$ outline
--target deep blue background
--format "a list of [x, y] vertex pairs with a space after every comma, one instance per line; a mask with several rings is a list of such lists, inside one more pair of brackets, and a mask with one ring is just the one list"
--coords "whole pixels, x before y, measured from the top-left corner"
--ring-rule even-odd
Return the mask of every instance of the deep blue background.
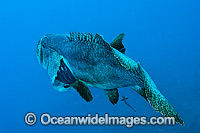
[[[7, 0], [0, 0], [0, 57], [1, 61], [0, 66], [0, 86], [0, 132], [99, 132], [181, 132], [198, 132], [200, 129], [200, 107], [199, 103], [200, 87], [200, 68], [200, 2], [197, 0], [168, 0], [164, 2], [160, 0], [154, 0], [150, 1], [146, 0], [83, 0], [58, 0], [54, 1], [44, 0], [36, 0], [32, 1], [22, 0], [15, 1]], [[96, 88], [90, 88], [94, 98], [92, 102], [86, 103], [74, 89], [64, 93], [59, 93], [52, 88], [51, 82], [46, 72], [39, 64], [36, 58], [36, 46], [39, 39], [44, 35], [48, 33], [68, 33], [72, 31], [98, 33], [104, 36], [104, 38], [110, 43], [116, 36], [122, 32], [126, 34], [123, 42], [127, 50], [126, 55], [139, 62], [149, 73], [157, 85], [159, 89], [175, 108], [185, 122], [186, 126], [175, 125], [177, 126], [136, 126], [130, 129], [123, 126], [42, 126], [39, 122], [31, 127], [27, 126], [24, 122], [24, 115], [30, 111], [34, 112], [39, 116], [43, 113], [47, 112], [52, 115], [61, 116], [84, 116], [89, 113], [93, 114], [98, 113], [102, 115], [105, 113], [116, 116], [159, 116], [160, 114], [154, 111], [148, 103], [140, 96], [130, 88], [120, 88], [120, 98], [123, 94], [129, 98], [128, 102], [137, 110], [136, 114], [122, 102], [114, 106], [108, 101], [103, 91]]]

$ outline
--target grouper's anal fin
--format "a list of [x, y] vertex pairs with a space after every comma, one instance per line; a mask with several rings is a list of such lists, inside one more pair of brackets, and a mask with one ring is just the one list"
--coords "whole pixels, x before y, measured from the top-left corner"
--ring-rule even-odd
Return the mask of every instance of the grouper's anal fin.
[[[80, 96], [88, 102], [92, 101], [93, 99], [93, 98], [89, 89], [84, 83], [78, 80], [76, 82], [72, 84], [72, 86], [80, 95]], [[65, 86], [68, 87], [70, 86]]]
[[182, 125], [184, 125], [184, 123], [183, 121], [171, 104], [169, 102], [161, 93], [157, 88], [155, 84], [146, 71], [143, 69], [142, 68], [138, 62], [138, 73], [142, 74], [141, 77], [142, 78], [144, 83], [144, 87], [134, 86], [135, 87], [131, 87], [142, 96], [149, 102], [153, 109], [161, 113], [163, 116], [168, 117], [174, 117], [176, 122]]
[[124, 54], [125, 54], [125, 52], [126, 48], [125, 50], [123, 43], [122, 45], [122, 41], [123, 39], [125, 34], [123, 33], [122, 33], [118, 35], [110, 44], [112, 47], [116, 49], [120, 52]]
[[119, 95], [117, 87], [116, 89], [105, 89], [104, 91], [106, 95], [110, 101], [113, 105], [117, 103], [119, 99]]

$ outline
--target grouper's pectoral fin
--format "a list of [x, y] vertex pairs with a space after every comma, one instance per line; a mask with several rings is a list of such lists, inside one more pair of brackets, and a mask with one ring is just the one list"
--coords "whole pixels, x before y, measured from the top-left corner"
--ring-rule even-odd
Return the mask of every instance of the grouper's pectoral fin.
[[122, 33], [118, 35], [110, 44], [112, 47], [116, 49], [120, 52], [125, 54], [125, 50], [126, 50], [123, 45], [122, 42], [123, 39], [125, 34], [123, 33]]
[[119, 99], [119, 95], [117, 87], [116, 89], [105, 89], [104, 91], [106, 95], [110, 101], [113, 105], [117, 103]]
[[[89, 89], [83, 82], [77, 80], [76, 82], [72, 84], [72, 86], [80, 95], [80, 96], [88, 102], [92, 101], [93, 99], [93, 98]], [[68, 87], [67, 85], [66, 87]]]

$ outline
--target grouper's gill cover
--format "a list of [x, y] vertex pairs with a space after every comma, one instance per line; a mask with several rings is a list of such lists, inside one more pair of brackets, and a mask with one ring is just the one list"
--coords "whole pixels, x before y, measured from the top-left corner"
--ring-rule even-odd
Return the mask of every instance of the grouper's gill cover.
[[58, 69], [57, 75], [55, 79], [60, 81], [66, 84], [70, 84], [69, 85], [75, 82], [76, 80], [72, 73], [65, 63], [64, 63], [63, 59], [61, 59], [60, 64], [59, 71]]

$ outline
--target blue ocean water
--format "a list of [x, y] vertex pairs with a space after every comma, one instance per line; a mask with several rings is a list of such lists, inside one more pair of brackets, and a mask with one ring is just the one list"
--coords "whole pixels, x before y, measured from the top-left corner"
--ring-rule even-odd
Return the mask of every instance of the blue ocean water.
[[[200, 87], [199, 77], [200, 77], [200, 8], [200, 2], [196, 0], [190, 1], [185, 0], [167, 1], [154, 0], [150, 1], [146, 0], [87, 0], [83, 1], [79, 0], [59, 0], [55, 1], [39, 0], [30, 1], [20, 0], [16, 1], [12, 0], [0, 0], [0, 52], [1, 58], [0, 81], [1, 85], [0, 94], [1, 105], [0, 114], [0, 133], [39, 132], [43, 133], [48, 132], [148, 132], [200, 132], [200, 107], [199, 103]], [[104, 37], [110, 43], [119, 33], [126, 33], [123, 42], [127, 50], [126, 55], [135, 60], [140, 62], [150, 75], [162, 93], [170, 102], [185, 122], [185, 126], [178, 125], [172, 126], [161, 126], [157, 125], [153, 126], [135, 126], [131, 129], [124, 126], [54, 126], [51, 125], [43, 126], [39, 121], [33, 126], [29, 126], [25, 124], [24, 119], [25, 113], [32, 112], [39, 116], [43, 113], [48, 113], [54, 116], [85, 116], [89, 113], [93, 114], [98, 113], [101, 115], [108, 113], [113, 116], [160, 116], [160, 114], [153, 110], [149, 104], [139, 95], [130, 88], [119, 88], [120, 99], [122, 95], [129, 97], [128, 102], [137, 110], [136, 114], [121, 101], [114, 106], [110, 103], [102, 90], [90, 87], [92, 93], [94, 98], [92, 102], [88, 103], [83, 100], [75, 90], [71, 90], [61, 93], [54, 90], [46, 71], [39, 65], [36, 56], [36, 47], [39, 40], [43, 35], [50, 33], [68, 33], [72, 31], [98, 33]]]

